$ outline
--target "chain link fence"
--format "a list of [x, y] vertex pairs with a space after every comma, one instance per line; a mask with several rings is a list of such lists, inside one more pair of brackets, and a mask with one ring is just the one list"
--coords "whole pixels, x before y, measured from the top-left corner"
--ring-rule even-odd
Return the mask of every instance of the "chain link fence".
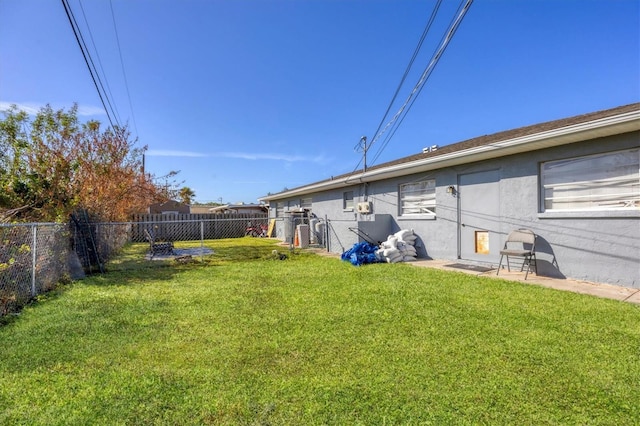
[[0, 316], [17, 309], [38, 295], [55, 287], [59, 282], [80, 277], [86, 274], [104, 272], [104, 264], [128, 243], [147, 243], [151, 255], [153, 243], [168, 242], [173, 247], [174, 243], [199, 241], [204, 248], [204, 241], [228, 238], [253, 237], [272, 237], [288, 243], [292, 247], [315, 247], [324, 248], [328, 251], [342, 252], [358, 241], [358, 235], [348, 232], [354, 221], [329, 220], [311, 215], [295, 213], [271, 220], [267, 215], [218, 216], [211, 218], [189, 220], [187, 215], [179, 220], [172, 220], [171, 216], [146, 216], [153, 219], [119, 223], [92, 223], [85, 214], [73, 217], [69, 224], [47, 223], [13, 224], [0, 224]]
[[104, 272], [104, 263], [108, 260], [126, 244], [131, 241], [130, 237], [132, 224], [128, 223], [78, 223], [72, 221], [70, 225], [70, 247], [72, 255], [70, 256], [71, 268], [77, 261], [85, 273], [90, 273]]
[[128, 243], [151, 243], [149, 236], [156, 241], [185, 242], [200, 241], [202, 247], [205, 240], [246, 237], [266, 237], [269, 229], [269, 219], [265, 214], [254, 217], [233, 218], [224, 216], [214, 219], [188, 220], [164, 220], [115, 223], [94, 223], [81, 216], [75, 217], [67, 224], [52, 223], [0, 224], [0, 317], [16, 310], [38, 295], [54, 288], [58, 283], [88, 274], [104, 272], [104, 264]]
[[272, 237], [288, 243], [292, 247], [317, 247], [328, 248], [336, 244], [345, 245], [337, 237], [341, 231], [335, 229], [337, 222], [306, 215], [290, 215], [283, 218], [271, 219], [266, 215], [233, 217], [224, 215], [216, 218], [171, 220], [171, 217], [159, 217], [154, 220], [141, 220], [132, 222], [114, 223], [91, 222], [86, 215], [77, 215], [67, 224], [52, 223], [0, 224], [0, 316], [15, 311], [38, 295], [52, 289], [60, 282], [81, 277], [85, 274], [105, 272], [104, 264], [128, 243], [148, 243], [149, 258], [153, 258], [153, 244], [163, 242], [177, 248], [181, 242], [199, 242], [202, 249], [206, 240], [247, 237]]
[[[36, 296], [53, 288], [57, 283], [66, 279], [74, 279], [85, 274], [104, 272], [104, 264], [128, 243], [149, 243], [147, 258], [152, 259], [154, 243], [173, 248], [179, 247], [181, 242], [200, 242], [200, 254], [204, 255], [204, 241], [209, 240], [246, 237], [273, 237], [295, 247], [318, 247], [333, 252], [343, 252], [363, 237], [354, 231], [354, 221], [322, 218], [301, 210], [301, 212], [285, 212], [285, 217], [269, 218], [267, 214], [195, 215], [138, 215], [132, 222], [114, 223], [92, 222], [86, 213], [73, 214], [69, 224], [36, 223], [26, 224], [0, 224], [0, 316], [17, 309]], [[178, 255], [181, 250], [176, 250], [172, 255]]]
[[0, 224], [0, 316], [12, 312], [34, 297], [53, 288], [56, 284], [67, 277], [69, 252], [69, 232], [67, 224], [43, 224], [14, 225]]
[[229, 238], [237, 238], [247, 236], [266, 237], [268, 229], [268, 217], [243, 218], [239, 219], [232, 218], [189, 220], [172, 220], [135, 222], [131, 224], [131, 242], [148, 242], [150, 237], [156, 240], [167, 241], [187, 241], [210, 240]]

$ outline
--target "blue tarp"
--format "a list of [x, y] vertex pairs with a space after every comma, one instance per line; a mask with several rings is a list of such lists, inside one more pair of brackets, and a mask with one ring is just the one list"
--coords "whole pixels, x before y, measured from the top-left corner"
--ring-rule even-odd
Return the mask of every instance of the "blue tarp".
[[380, 248], [378, 246], [367, 242], [360, 242], [362, 243], [357, 243], [350, 249], [341, 254], [341, 259], [349, 262], [356, 266], [369, 263], [374, 263], [378, 262], [375, 252]]

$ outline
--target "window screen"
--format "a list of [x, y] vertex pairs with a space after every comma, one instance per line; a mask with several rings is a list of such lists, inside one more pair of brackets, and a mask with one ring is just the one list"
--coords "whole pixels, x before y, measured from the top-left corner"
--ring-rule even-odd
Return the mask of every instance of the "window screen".
[[435, 215], [436, 211], [436, 204], [435, 191], [436, 185], [434, 179], [404, 184], [400, 185], [399, 191], [400, 205], [400, 216], [423, 215]]
[[544, 211], [599, 210], [622, 209], [640, 209], [640, 150], [635, 150], [625, 151], [546, 162], [541, 165], [541, 189], [543, 200]]

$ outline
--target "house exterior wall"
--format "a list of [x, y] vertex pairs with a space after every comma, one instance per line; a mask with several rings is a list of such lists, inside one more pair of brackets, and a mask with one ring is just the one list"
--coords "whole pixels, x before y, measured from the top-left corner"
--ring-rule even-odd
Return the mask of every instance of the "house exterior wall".
[[502, 181], [503, 205], [505, 209], [502, 220], [504, 232], [508, 232], [510, 223], [516, 224], [521, 218], [538, 236], [537, 247], [541, 274], [615, 284], [640, 289], [640, 215], [638, 210], [617, 213], [607, 212], [593, 212], [556, 214], [541, 212], [538, 175], [541, 162], [640, 147], [640, 131], [605, 138], [600, 138], [519, 156], [504, 167]]
[[206, 214], [211, 212], [209, 211], [212, 207], [213, 206], [201, 205], [191, 205], [190, 208], [190, 213], [193, 214]]
[[[518, 228], [529, 228], [538, 235], [537, 248], [538, 267], [541, 275], [570, 278], [640, 288], [640, 212], [636, 210], [617, 213], [610, 212], [551, 213], [542, 211], [539, 178], [540, 163], [550, 161], [640, 147], [640, 131], [590, 140], [541, 150], [368, 183], [366, 187], [362, 184], [312, 194], [312, 211], [317, 217], [328, 221], [330, 230], [330, 251], [340, 253], [362, 239], [348, 228], [375, 229], [379, 223], [380, 234], [390, 234], [402, 229], [412, 229], [420, 237], [416, 243], [418, 257], [455, 260], [460, 259], [461, 234], [458, 192], [461, 175], [492, 170], [497, 170], [499, 178], [498, 185], [499, 213], [490, 225], [490, 238], [498, 238], [500, 248], [509, 232]], [[436, 182], [436, 216], [432, 218], [408, 220], [399, 216], [398, 196], [400, 184], [434, 178]], [[366, 215], [343, 210], [343, 195], [344, 191], [354, 191], [354, 206], [366, 199], [372, 203], [372, 214]], [[486, 255], [485, 263], [497, 266], [500, 256], [495, 251]], [[376, 216], [390, 216], [391, 220], [376, 220]], [[448, 186], [456, 187], [456, 193], [447, 193]], [[372, 225], [363, 226], [363, 222], [378, 222]]]

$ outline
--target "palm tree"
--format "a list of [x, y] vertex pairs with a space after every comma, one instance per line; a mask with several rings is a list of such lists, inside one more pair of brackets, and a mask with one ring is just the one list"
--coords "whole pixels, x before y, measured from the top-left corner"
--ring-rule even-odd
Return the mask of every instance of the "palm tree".
[[179, 196], [182, 203], [189, 205], [192, 203], [192, 199], [195, 197], [195, 193], [191, 188], [187, 187], [182, 187], [179, 192]]

